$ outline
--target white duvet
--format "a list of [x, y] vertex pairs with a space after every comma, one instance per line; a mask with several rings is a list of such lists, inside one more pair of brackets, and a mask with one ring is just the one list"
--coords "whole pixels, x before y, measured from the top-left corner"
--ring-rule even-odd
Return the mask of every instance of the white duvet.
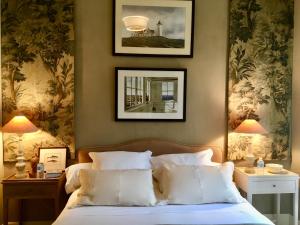
[[70, 209], [68, 207], [76, 198], [76, 190], [70, 197], [67, 205], [53, 225], [152, 225], [156, 224], [173, 225], [190, 225], [194, 224], [203, 225], [237, 224], [270, 225], [274, 225], [271, 221], [261, 214], [251, 205], [247, 202], [236, 204], [213, 204], [191, 205], [169, 205], [150, 207], [127, 207], [105, 206], [89, 206]]

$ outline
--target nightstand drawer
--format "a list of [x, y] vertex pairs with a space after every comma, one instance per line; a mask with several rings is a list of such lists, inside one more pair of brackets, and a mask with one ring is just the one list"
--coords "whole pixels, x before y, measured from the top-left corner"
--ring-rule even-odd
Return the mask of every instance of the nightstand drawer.
[[295, 181], [288, 180], [286, 181], [270, 180], [266, 180], [268, 181], [253, 181], [249, 183], [249, 186], [252, 191], [253, 194], [259, 194], [278, 193], [294, 193], [296, 190], [296, 185]]
[[57, 186], [56, 185], [56, 184], [39, 185], [31, 184], [25, 184], [23, 185], [17, 186], [15, 185], [10, 188], [4, 188], [4, 191], [7, 196], [10, 196], [16, 198], [51, 198], [56, 194], [55, 191]]

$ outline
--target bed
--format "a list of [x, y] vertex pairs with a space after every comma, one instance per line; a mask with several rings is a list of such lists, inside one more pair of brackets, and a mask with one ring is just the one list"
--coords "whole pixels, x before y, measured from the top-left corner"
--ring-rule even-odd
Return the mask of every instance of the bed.
[[[136, 206], [83, 206], [70, 209], [68, 206], [77, 199], [78, 189], [71, 194], [71, 195], [65, 208], [53, 224], [54, 225], [80, 225], [84, 224], [93, 225], [132, 225], [175, 224], [188, 225], [193, 224], [204, 225], [213, 224], [217, 225], [224, 224], [242, 224], [265, 225], [274, 225], [271, 221], [259, 212], [250, 204], [246, 201], [237, 204], [225, 203], [199, 204], [177, 205], [170, 204], [164, 205], [138, 207]], [[223, 152], [219, 147], [213, 146], [204, 146], [200, 145], [188, 146], [166, 141], [151, 139], [144, 139], [142, 140], [137, 140], [120, 144], [85, 148], [81, 148], [77, 152], [78, 163], [82, 163], [91, 162], [92, 160], [89, 155], [89, 152], [100, 152], [119, 151], [140, 152], [148, 149], [151, 150], [154, 156], [165, 154], [184, 153], [191, 153], [200, 152], [210, 148], [213, 152], [212, 161], [218, 163], [223, 163]]]

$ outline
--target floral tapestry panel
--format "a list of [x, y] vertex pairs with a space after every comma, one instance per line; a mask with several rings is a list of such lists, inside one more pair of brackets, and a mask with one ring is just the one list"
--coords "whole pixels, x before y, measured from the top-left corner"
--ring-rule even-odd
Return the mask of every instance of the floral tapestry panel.
[[[228, 106], [228, 159], [233, 160], [237, 160], [244, 159], [251, 143], [253, 152], [256, 157], [262, 157], [268, 160], [285, 160], [290, 159], [291, 145], [291, 123], [292, 109], [291, 105], [292, 87], [292, 68], [294, 13], [294, 0], [230, 0], [229, 53]], [[252, 135], [251, 140], [246, 140], [248, 137], [243, 134], [234, 133], [234, 129], [245, 119], [256, 119], [267, 130], [267, 134], [262, 135], [258, 134]]]
[[[30, 159], [34, 154], [38, 152], [39, 147], [68, 147], [73, 157], [75, 152], [74, 139], [74, 25], [73, 19], [74, 0], [1, 0], [1, 34], [2, 106], [2, 118], [3, 124], [7, 123], [15, 114], [23, 114], [35, 124], [39, 129], [38, 133], [24, 134], [22, 142], [26, 159]], [[15, 161], [16, 153], [18, 147], [17, 136], [13, 134], [4, 134], [4, 161]]]

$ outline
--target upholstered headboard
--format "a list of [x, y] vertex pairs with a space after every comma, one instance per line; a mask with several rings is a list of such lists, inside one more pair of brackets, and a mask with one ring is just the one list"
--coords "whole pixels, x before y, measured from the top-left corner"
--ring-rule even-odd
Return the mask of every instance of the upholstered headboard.
[[77, 150], [78, 163], [86, 162], [90, 162], [92, 161], [88, 154], [90, 152], [118, 151], [128, 151], [141, 152], [147, 150], [151, 150], [154, 155], [169, 154], [176, 153], [192, 153], [197, 152], [211, 148], [213, 151], [213, 156], [212, 161], [217, 162], [223, 162], [223, 156], [222, 149], [216, 146], [202, 145], [184, 145], [168, 141], [161, 140], [155, 139], [141, 139], [139, 140], [135, 140], [119, 144], [107, 145], [92, 147], [84, 147]]

